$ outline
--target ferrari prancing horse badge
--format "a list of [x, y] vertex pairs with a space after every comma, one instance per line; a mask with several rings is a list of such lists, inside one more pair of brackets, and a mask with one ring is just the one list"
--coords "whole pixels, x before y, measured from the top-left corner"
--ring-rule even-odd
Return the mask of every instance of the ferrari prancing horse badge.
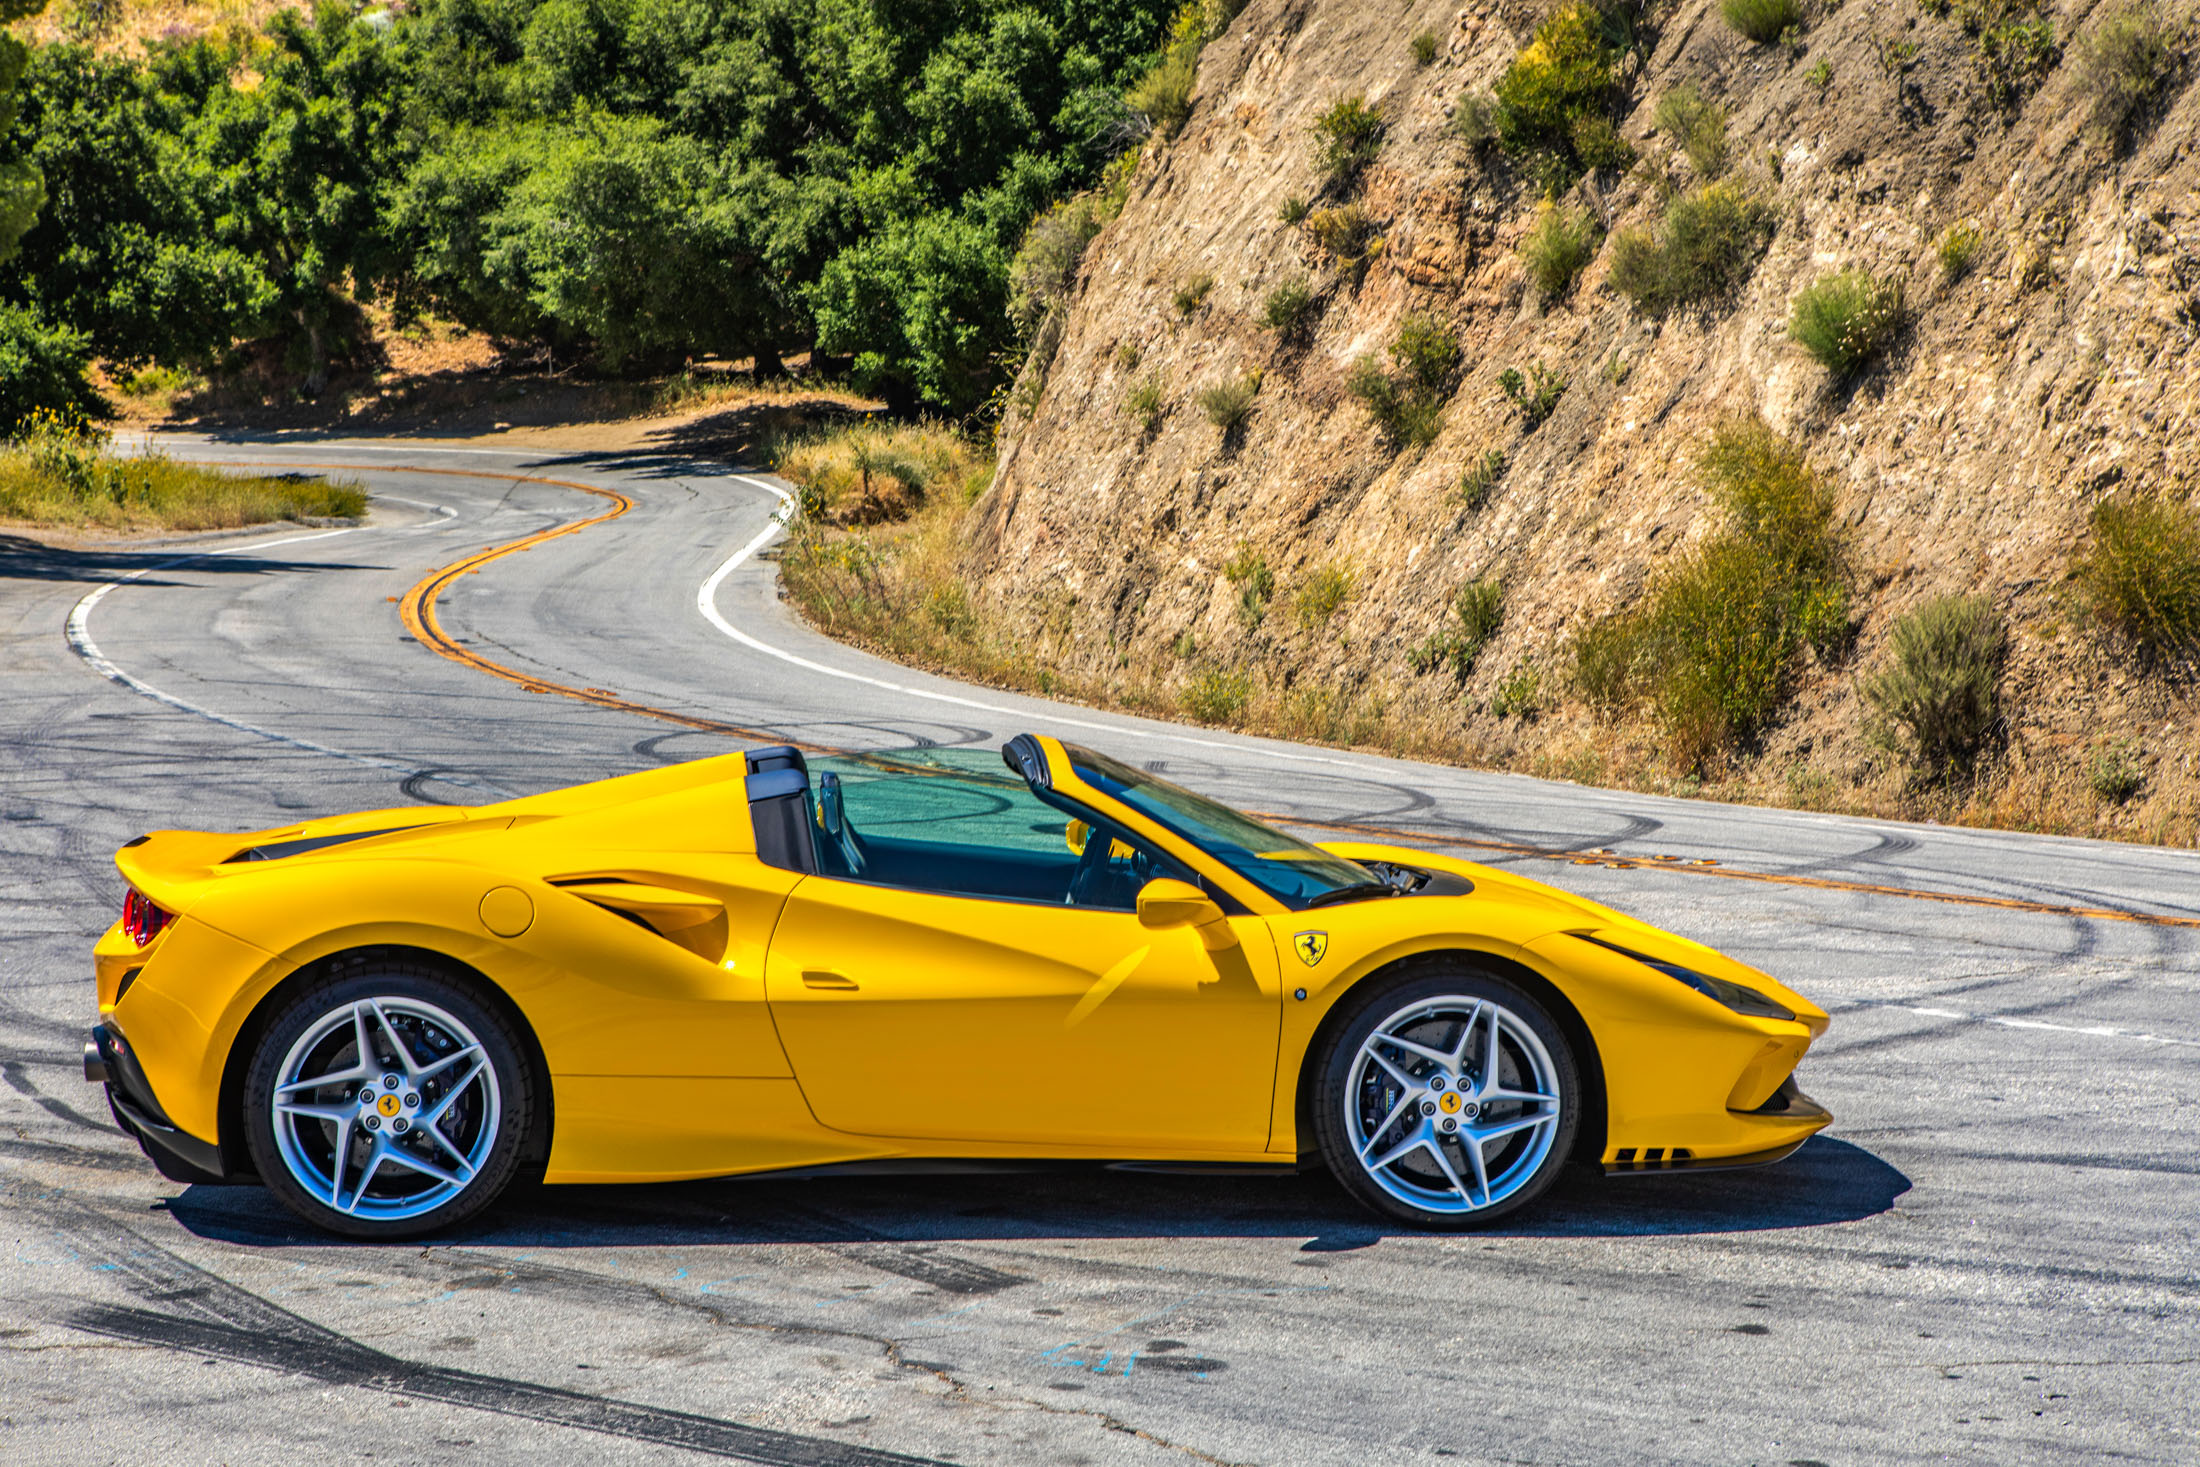
[[1294, 935], [1293, 946], [1302, 962], [1311, 967], [1319, 964], [1326, 951], [1328, 933], [1321, 931], [1305, 931]]

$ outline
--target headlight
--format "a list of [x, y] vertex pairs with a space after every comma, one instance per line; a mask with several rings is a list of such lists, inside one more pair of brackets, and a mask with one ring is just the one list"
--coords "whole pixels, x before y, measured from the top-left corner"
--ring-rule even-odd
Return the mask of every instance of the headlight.
[[1696, 971], [1681, 964], [1645, 955], [1589, 935], [1576, 933], [1580, 939], [1627, 957], [1678, 981], [1731, 1010], [1745, 1015], [1792, 1021], [1797, 1017], [1792, 1011], [1759, 991], [1742, 984]]

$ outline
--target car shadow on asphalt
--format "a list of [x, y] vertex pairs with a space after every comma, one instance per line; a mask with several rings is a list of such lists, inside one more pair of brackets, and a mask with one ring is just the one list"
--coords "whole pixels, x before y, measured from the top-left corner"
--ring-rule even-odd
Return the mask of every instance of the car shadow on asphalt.
[[[1348, 1251], [1412, 1233], [1362, 1211], [1324, 1172], [1124, 1171], [1088, 1164], [906, 1174], [846, 1174], [628, 1186], [533, 1187], [516, 1192], [482, 1218], [437, 1236], [442, 1244], [527, 1248], [895, 1243], [1180, 1237], [1297, 1239], [1308, 1253]], [[1779, 1165], [1744, 1171], [1603, 1176], [1575, 1167], [1526, 1212], [1481, 1230], [1481, 1236], [1579, 1238], [1723, 1234], [1819, 1227], [1885, 1213], [1912, 1184], [1901, 1171], [1857, 1145], [1820, 1136]], [[193, 1187], [169, 1202], [166, 1211], [194, 1236], [250, 1247], [343, 1246], [343, 1241], [297, 1222], [259, 1187]]]

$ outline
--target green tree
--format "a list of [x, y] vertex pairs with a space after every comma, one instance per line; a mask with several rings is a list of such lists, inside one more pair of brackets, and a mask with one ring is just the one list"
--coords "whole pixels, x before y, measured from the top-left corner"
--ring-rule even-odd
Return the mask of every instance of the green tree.
[[[23, 157], [14, 126], [20, 103], [20, 85], [29, 61], [29, 50], [11, 33], [0, 30], [0, 137], [10, 138], [9, 144], [0, 150], [0, 262], [11, 256], [24, 233], [30, 228], [44, 199], [44, 188], [36, 167]], [[0, 0], [0, 25], [32, 16], [44, 8], [44, 0]]]
[[821, 350], [853, 355], [856, 382], [901, 407], [913, 407], [917, 398], [960, 413], [976, 406], [985, 396], [1008, 302], [1008, 253], [990, 233], [972, 221], [942, 211], [899, 222], [834, 256], [810, 296]]
[[260, 322], [266, 334], [291, 340], [310, 393], [325, 386], [332, 348], [351, 345], [352, 311], [342, 292], [347, 283], [367, 291], [392, 269], [377, 201], [385, 180], [403, 165], [405, 78], [382, 34], [341, 4], [323, 3], [310, 18], [280, 11], [268, 25], [266, 49], [253, 57], [263, 75], [256, 88], [229, 86], [214, 93], [190, 140], [217, 171], [215, 241], [255, 258], [271, 289]]
[[46, 199], [37, 224], [23, 237], [18, 254], [0, 273], [0, 291], [35, 309], [43, 318], [82, 333], [90, 352], [117, 364], [204, 362], [227, 348], [271, 303], [272, 289], [253, 257], [213, 240], [213, 170], [181, 137], [217, 91], [228, 87], [228, 56], [203, 43], [164, 49], [142, 68], [74, 46], [52, 45], [38, 50], [26, 79], [20, 127], [31, 163], [44, 178]]

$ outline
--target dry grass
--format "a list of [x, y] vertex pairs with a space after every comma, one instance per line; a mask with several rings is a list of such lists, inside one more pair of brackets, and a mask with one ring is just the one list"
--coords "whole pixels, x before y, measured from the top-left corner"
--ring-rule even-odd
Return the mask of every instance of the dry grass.
[[209, 35], [240, 38], [258, 34], [273, 15], [286, 10], [307, 13], [312, 7], [306, 0], [110, 0], [105, 4], [86, 4], [73, 0], [54, 0], [39, 13], [10, 27], [26, 42], [45, 43], [60, 40], [88, 42], [103, 52], [136, 51], [147, 41]]
[[899, 423], [881, 420], [860, 422], [844, 427], [801, 427], [771, 443], [767, 454], [776, 472], [797, 486], [803, 519], [811, 524], [858, 526], [902, 521], [933, 500], [943, 497], [956, 507], [970, 503], [990, 480], [992, 460], [951, 428], [938, 422]]
[[159, 454], [129, 456], [110, 453], [99, 436], [74, 432], [49, 421], [0, 451], [0, 521], [55, 527], [185, 531], [228, 529], [281, 520], [356, 519], [366, 512], [366, 493], [354, 483], [307, 478], [253, 476], [179, 462]]

